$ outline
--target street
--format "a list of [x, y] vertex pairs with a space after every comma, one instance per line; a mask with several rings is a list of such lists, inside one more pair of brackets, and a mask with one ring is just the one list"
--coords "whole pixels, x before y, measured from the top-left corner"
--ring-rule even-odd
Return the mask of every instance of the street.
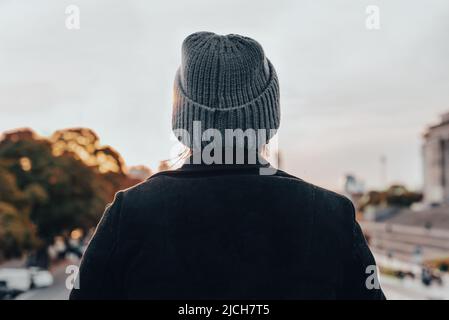
[[16, 300], [67, 300], [71, 291], [66, 288], [66, 280], [68, 276], [66, 273], [66, 267], [74, 263], [70, 261], [66, 261], [59, 264], [51, 269], [51, 272], [54, 278], [54, 284], [48, 288], [34, 289], [26, 292], [16, 297]]
[[449, 287], [447, 281], [441, 286], [435, 284], [431, 286], [427, 287], [422, 284], [419, 280], [404, 279], [402, 280], [395, 278], [385, 276], [381, 276], [381, 280], [380, 280], [382, 288], [388, 300], [449, 300]]

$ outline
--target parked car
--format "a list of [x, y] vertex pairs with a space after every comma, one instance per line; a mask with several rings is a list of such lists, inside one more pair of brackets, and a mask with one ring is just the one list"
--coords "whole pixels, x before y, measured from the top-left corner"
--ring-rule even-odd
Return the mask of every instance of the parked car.
[[3, 283], [4, 290], [23, 292], [27, 291], [33, 288], [40, 288], [47, 287], [52, 285], [54, 280], [52, 275], [49, 271], [34, 267], [29, 268], [4, 268], [0, 269], [0, 282]]
[[36, 267], [32, 267], [28, 269], [30, 271], [32, 283], [32, 287], [35, 288], [41, 288], [48, 287], [52, 285], [54, 281], [54, 279], [52, 275], [49, 271], [40, 269]]
[[22, 268], [4, 268], [0, 270], [0, 281], [4, 282], [7, 288], [11, 290], [18, 290], [23, 292], [31, 289], [32, 285], [32, 281], [31, 274], [28, 269]]
[[14, 299], [17, 296], [22, 292], [20, 291], [8, 288], [5, 281], [0, 281], [0, 300]]

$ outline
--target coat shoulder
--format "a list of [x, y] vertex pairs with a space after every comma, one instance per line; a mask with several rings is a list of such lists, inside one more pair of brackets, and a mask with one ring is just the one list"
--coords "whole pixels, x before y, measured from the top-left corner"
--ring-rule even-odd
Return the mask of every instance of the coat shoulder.
[[287, 173], [279, 169], [277, 175], [295, 181], [299, 184], [304, 188], [313, 190], [316, 200], [321, 201], [331, 202], [341, 204], [341, 205], [351, 207], [353, 205], [351, 200], [345, 196], [334, 191], [329, 190], [311, 183], [304, 180], [293, 175]]

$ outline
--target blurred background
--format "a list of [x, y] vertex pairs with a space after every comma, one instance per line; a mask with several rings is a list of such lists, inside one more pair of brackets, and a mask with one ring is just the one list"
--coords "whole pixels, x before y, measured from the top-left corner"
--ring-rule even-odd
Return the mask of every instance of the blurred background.
[[236, 1], [165, 1], [71, 0], [50, 1], [0, 0], [0, 207], [0, 299], [64, 299], [69, 295], [66, 283], [71, 274], [69, 266], [76, 265], [107, 203], [111, 202], [116, 191], [132, 186], [159, 171], [173, 169], [173, 151], [177, 146], [171, 133], [171, 104], [173, 78], [180, 61], [181, 42], [189, 34], [198, 31], [211, 31], [222, 34], [237, 33], [257, 39], [276, 68], [280, 80], [282, 120], [278, 136], [279, 167], [310, 182], [344, 194], [354, 202], [360, 223], [379, 264], [382, 286], [388, 298], [396, 299], [449, 299], [449, 40], [449, 3], [444, 0], [415, 1], [397, 0]]

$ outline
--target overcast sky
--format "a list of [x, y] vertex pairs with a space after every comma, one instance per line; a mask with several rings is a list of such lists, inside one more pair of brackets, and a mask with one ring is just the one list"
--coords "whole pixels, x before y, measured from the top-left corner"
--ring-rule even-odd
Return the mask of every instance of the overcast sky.
[[[282, 116], [279, 137], [284, 169], [311, 182], [335, 189], [339, 187], [340, 178], [346, 173], [354, 173], [369, 186], [376, 187], [381, 183], [380, 156], [388, 157], [388, 182], [402, 182], [414, 188], [422, 184], [421, 153], [421, 136], [426, 126], [438, 120], [438, 116], [449, 109], [449, 4], [448, 0], [328, 1], [261, 1], [221, 0], [176, 1], [116, 0], [53, 1], [0, 0], [0, 131], [27, 126], [46, 136], [57, 129], [74, 126], [90, 127], [98, 133], [103, 144], [111, 145], [121, 153], [128, 165], [145, 164], [154, 168], [158, 160], [167, 159], [173, 143], [170, 139], [170, 120], [173, 77], [180, 62], [181, 41], [192, 32], [204, 30], [225, 34], [238, 33], [252, 37], [259, 41], [276, 68], [280, 79]], [[72, 3], [80, 8], [80, 30], [67, 30], [65, 9]], [[377, 5], [380, 10], [380, 30], [368, 30], [365, 25], [367, 5]]]

